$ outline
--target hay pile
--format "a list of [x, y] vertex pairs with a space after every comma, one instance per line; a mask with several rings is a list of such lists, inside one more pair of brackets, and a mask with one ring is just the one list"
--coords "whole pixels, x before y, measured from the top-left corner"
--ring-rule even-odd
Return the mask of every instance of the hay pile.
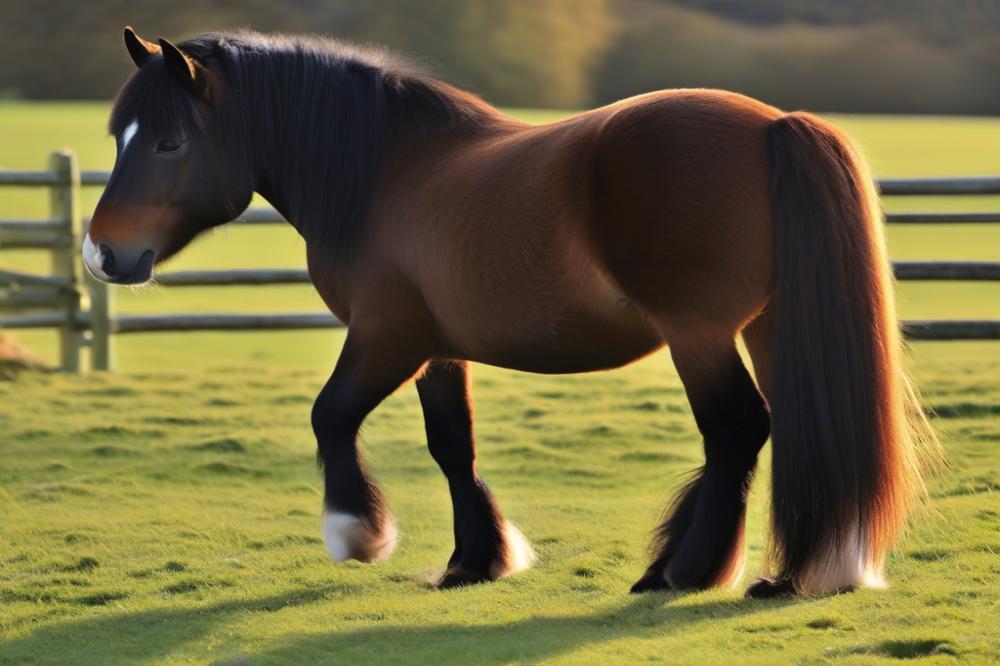
[[0, 331], [0, 379], [10, 379], [20, 372], [28, 369], [44, 367], [42, 363], [28, 349], [16, 342], [10, 334]]

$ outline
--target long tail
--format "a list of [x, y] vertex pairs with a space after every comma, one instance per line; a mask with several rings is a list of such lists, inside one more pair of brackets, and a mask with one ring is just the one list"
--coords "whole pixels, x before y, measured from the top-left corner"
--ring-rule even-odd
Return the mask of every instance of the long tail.
[[770, 129], [776, 281], [773, 300], [772, 407], [773, 479], [771, 564], [776, 574], [802, 592], [815, 593], [863, 585], [882, 585], [883, 560], [903, 529], [908, 510], [921, 486], [909, 420], [922, 415], [901, 363], [901, 340], [894, 310], [891, 269], [887, 259], [878, 199], [867, 165], [849, 140], [832, 125], [808, 113], [792, 113], [775, 120]]

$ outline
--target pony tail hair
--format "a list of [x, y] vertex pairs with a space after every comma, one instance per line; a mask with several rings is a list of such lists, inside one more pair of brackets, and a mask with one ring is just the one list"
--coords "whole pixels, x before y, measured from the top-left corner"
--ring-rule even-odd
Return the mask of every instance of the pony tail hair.
[[865, 160], [844, 134], [819, 117], [799, 112], [785, 115], [770, 125], [769, 139], [773, 173], [773, 215], [776, 271], [774, 299], [772, 429], [773, 461], [772, 537], [769, 552], [772, 573], [808, 594], [866, 585], [881, 587], [884, 559], [906, 525], [907, 514], [923, 487], [918, 463], [920, 447], [933, 451], [935, 440], [903, 365], [901, 337], [894, 307], [893, 279], [886, 251], [879, 199]]

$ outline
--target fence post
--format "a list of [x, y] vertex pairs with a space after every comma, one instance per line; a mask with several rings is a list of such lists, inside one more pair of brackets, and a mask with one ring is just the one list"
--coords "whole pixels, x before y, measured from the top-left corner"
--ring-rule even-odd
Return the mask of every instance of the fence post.
[[52, 219], [62, 223], [60, 243], [52, 250], [52, 274], [68, 279], [69, 288], [65, 293], [63, 309], [66, 319], [59, 329], [61, 366], [64, 371], [80, 372], [80, 351], [82, 344], [82, 335], [78, 325], [81, 302], [79, 256], [81, 228], [80, 185], [80, 171], [76, 155], [69, 149], [50, 154], [49, 166], [58, 176], [58, 183], [50, 188], [50, 209]]
[[91, 347], [91, 370], [110, 371], [114, 370], [114, 343], [111, 327], [111, 317], [113, 309], [113, 293], [107, 284], [86, 273], [86, 278], [90, 299], [89, 319], [92, 336], [90, 343]]

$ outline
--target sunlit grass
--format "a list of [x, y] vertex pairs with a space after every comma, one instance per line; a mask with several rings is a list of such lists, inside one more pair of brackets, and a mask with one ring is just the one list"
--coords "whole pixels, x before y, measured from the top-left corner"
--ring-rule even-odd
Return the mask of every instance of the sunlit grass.
[[[541, 558], [533, 570], [495, 585], [445, 592], [428, 590], [426, 578], [445, 563], [452, 545], [447, 487], [424, 448], [419, 406], [412, 386], [401, 390], [373, 414], [363, 436], [374, 472], [383, 484], [404, 535], [397, 553], [383, 565], [334, 565], [326, 557], [318, 529], [321, 490], [308, 423], [309, 406], [326, 373], [327, 357], [280, 365], [207, 346], [195, 368], [162, 351], [162, 367], [108, 376], [26, 375], [0, 389], [0, 662], [109, 663], [122, 660], [197, 662], [231, 659], [257, 663], [409, 663], [423, 661], [596, 663], [656, 659], [687, 663], [774, 660], [815, 661], [840, 655], [959, 654], [977, 660], [1000, 659], [996, 610], [1000, 580], [996, 536], [1000, 527], [997, 462], [1000, 354], [988, 343], [917, 344], [917, 375], [943, 434], [952, 468], [930, 483], [932, 502], [888, 566], [891, 590], [785, 602], [743, 602], [736, 591], [630, 597], [626, 590], [644, 568], [646, 538], [670, 492], [700, 459], [700, 447], [678, 380], [662, 354], [620, 372], [568, 377], [531, 376], [487, 368], [475, 368], [481, 467], [505, 511], [531, 538]], [[762, 553], [766, 483], [755, 486], [748, 528], [751, 576]], [[311, 333], [272, 337], [272, 344], [304, 345]], [[324, 336], [332, 349], [340, 343], [336, 334]]]

